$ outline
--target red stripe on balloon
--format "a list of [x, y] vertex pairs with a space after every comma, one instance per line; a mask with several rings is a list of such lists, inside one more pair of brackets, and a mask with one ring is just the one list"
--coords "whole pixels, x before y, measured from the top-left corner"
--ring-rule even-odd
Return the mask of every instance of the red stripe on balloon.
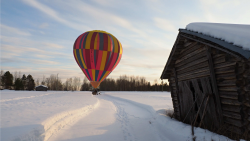
[[98, 32], [97, 35], [97, 43], [96, 50], [99, 50], [100, 41], [100, 37]]
[[119, 58], [118, 59], [115, 64], [115, 65], [112, 69], [111, 71], [113, 71], [119, 63], [120, 60], [122, 55], [120, 54]]
[[81, 34], [76, 40], [74, 47], [74, 49], [79, 49], [80, 44], [80, 40], [84, 34]]
[[91, 68], [89, 69], [95, 69], [94, 58], [94, 49], [90, 49], [90, 64]]
[[108, 49], [108, 35], [104, 33], [103, 34], [103, 42], [104, 40], [103, 47], [103, 51], [107, 51]]
[[113, 59], [114, 55], [114, 53], [112, 52], [110, 52], [110, 56], [111, 54], [109, 61], [110, 62], [107, 62], [106, 66], [106, 70], [109, 71], [109, 68]]
[[73, 49], [73, 51], [74, 57], [79, 67], [81, 68], [81, 67], [77, 60], [77, 56], [75, 56], [75, 51], [74, 53], [75, 49]]
[[100, 70], [100, 68], [102, 60], [103, 51], [99, 50], [98, 51], [97, 57], [98, 55], [97, 60], [97, 62], [96, 65], [97, 63], [96, 68], [98, 70]]
[[88, 80], [93, 81], [92, 70], [91, 69], [87, 69], [89, 74], [91, 78]]
[[99, 70], [99, 72], [97, 80], [98, 81], [102, 80], [101, 79], [100, 77], [102, 76], [103, 72], [104, 71]]
[[88, 77], [87, 73], [85, 69], [82, 69], [82, 70], [87, 78], [90, 80], [89, 75]]
[[108, 60], [111, 52], [109, 51], [107, 51], [107, 57], [106, 57], [104, 70], [107, 71]]
[[90, 61], [89, 49], [83, 49], [83, 54], [85, 63], [87, 68], [91, 68], [90, 67], [89, 59]]
[[90, 47], [90, 49], [94, 49], [94, 45], [95, 39], [97, 32], [94, 32], [91, 38]]
[[111, 71], [113, 66], [114, 66], [115, 62], [116, 62], [118, 53], [114, 53], [115, 52], [113, 52], [112, 56], [113, 54], [111, 62], [108, 68], [108, 71]]

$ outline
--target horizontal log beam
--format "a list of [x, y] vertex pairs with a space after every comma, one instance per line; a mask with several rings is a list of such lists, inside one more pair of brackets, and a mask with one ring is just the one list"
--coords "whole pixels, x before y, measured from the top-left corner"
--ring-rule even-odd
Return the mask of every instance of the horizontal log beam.
[[204, 67], [208, 68], [208, 63], [206, 62], [202, 62], [200, 63], [195, 65], [191, 67], [181, 70], [178, 71], [177, 69], [177, 73], [179, 74], [183, 74], [184, 73], [193, 71], [199, 69], [206, 68]]
[[233, 105], [222, 104], [222, 110], [225, 111], [229, 111], [233, 112], [240, 113], [241, 109], [241, 106], [237, 106]]

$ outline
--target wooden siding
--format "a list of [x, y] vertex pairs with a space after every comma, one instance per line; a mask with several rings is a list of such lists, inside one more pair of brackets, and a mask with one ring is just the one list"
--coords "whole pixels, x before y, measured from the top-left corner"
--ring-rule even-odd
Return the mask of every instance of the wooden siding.
[[[212, 93], [215, 95], [209, 101], [207, 113], [203, 123], [208, 125], [211, 124], [211, 120], [219, 126], [214, 126], [218, 128], [226, 127], [227, 130], [242, 136], [246, 139], [250, 139], [250, 59], [248, 60], [238, 57], [238, 54], [234, 55], [233, 53], [224, 52], [211, 47], [208, 55], [208, 46], [195, 40], [185, 39], [182, 36], [181, 40], [185, 42], [180, 44], [176, 43], [178, 48], [173, 60], [172, 71], [168, 78], [171, 89], [171, 94], [173, 103], [175, 118], [181, 121], [185, 119], [184, 123], [192, 123], [197, 113], [197, 107], [201, 106], [201, 95], [195, 107], [190, 109], [192, 104], [195, 103], [196, 93], [189, 90], [188, 88], [195, 87], [198, 89], [198, 83], [204, 83], [206, 78], [209, 85], [211, 84], [211, 89], [205, 93]], [[216, 118], [221, 116], [222, 117], [221, 124], [216, 122]], [[204, 93], [203, 96], [205, 96], [204, 90], [205, 86], [203, 85], [200, 93]], [[198, 113], [200, 118], [202, 117], [202, 113]], [[220, 107], [221, 111], [216, 109]], [[204, 127], [210, 129], [213, 127]], [[214, 83], [217, 86], [212, 86]], [[211, 71], [211, 65], [213, 69]], [[212, 75], [215, 78], [211, 78]]]

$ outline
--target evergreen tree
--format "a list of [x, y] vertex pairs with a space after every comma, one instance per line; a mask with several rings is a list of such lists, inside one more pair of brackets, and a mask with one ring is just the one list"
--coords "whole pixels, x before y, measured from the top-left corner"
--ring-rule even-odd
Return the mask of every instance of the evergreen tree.
[[26, 90], [27, 88], [27, 79], [25, 74], [24, 73], [21, 80], [23, 85], [23, 90]]
[[33, 77], [29, 74], [27, 77], [27, 90], [34, 90], [35, 86], [35, 83]]
[[7, 90], [8, 89], [13, 85], [13, 75], [8, 71], [6, 71], [4, 75], [2, 77], [2, 82]]
[[15, 88], [15, 90], [24, 90], [24, 87], [21, 79], [19, 78], [17, 78], [14, 84]]

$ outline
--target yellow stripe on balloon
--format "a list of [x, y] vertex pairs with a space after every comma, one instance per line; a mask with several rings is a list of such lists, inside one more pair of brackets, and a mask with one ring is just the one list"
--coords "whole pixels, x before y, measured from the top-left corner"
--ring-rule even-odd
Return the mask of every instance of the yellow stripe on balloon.
[[100, 69], [102, 71], [103, 71], [106, 63], [107, 51], [103, 51], [101, 64]]
[[114, 50], [115, 48], [114, 52], [117, 53], [118, 53], [118, 40], [113, 36], [112, 35], [114, 42]]
[[122, 46], [120, 42], [118, 40], [120, 47], [120, 54], [124, 53], [123, 52]]
[[83, 49], [79, 49], [79, 53], [80, 55], [81, 61], [84, 67], [84, 69], [87, 69], [86, 65], [83, 59], [82, 50]]
[[95, 69], [92, 69], [92, 76], [94, 82], [95, 80]]
[[100, 81], [102, 82], [107, 76], [108, 75], [110, 71], [106, 71], [105, 75], [104, 75]]
[[87, 36], [86, 42], [85, 49], [90, 49], [90, 45], [92, 36], [94, 32], [89, 32]]
[[80, 65], [80, 63], [77, 57], [76, 50], [77, 49], [74, 49], [74, 53], [75, 57], [76, 58], [79, 65]]

